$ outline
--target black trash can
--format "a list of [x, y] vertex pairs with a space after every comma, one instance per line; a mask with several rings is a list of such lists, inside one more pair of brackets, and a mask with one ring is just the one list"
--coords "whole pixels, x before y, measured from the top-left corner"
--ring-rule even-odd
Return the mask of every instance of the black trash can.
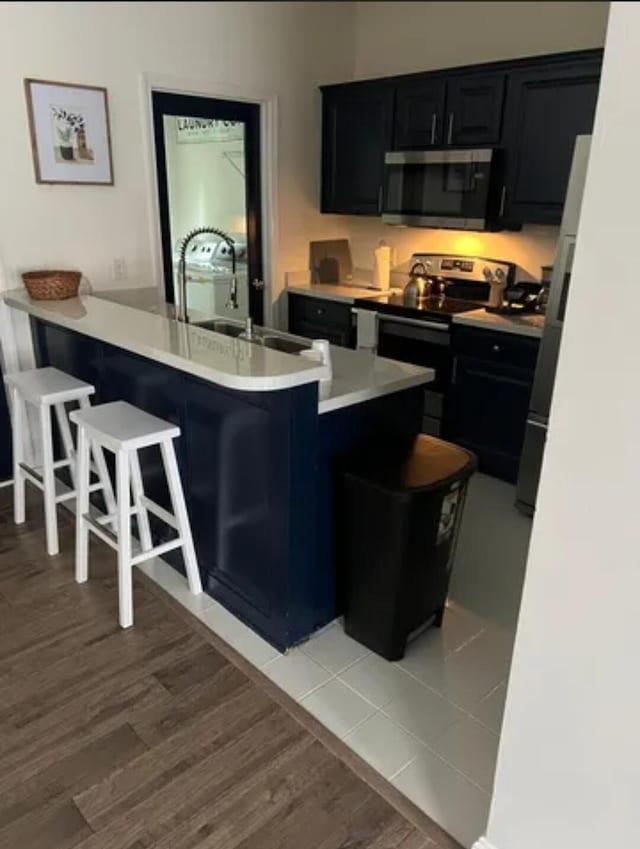
[[386, 659], [397, 660], [403, 657], [409, 635], [433, 617], [433, 625], [441, 626], [468, 481], [478, 465], [475, 456], [457, 446], [432, 437], [419, 434], [410, 450], [399, 456], [371, 450], [346, 462], [342, 478], [338, 563], [346, 633]]

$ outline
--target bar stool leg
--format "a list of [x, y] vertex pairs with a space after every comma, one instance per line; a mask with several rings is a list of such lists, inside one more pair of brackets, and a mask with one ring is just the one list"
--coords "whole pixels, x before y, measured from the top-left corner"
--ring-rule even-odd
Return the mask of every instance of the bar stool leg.
[[14, 522], [19, 525], [25, 522], [25, 478], [20, 464], [24, 459], [24, 404], [16, 388], [12, 387], [12, 417], [13, 469], [14, 501]]
[[183, 542], [183, 552], [188, 582], [191, 593], [196, 594], [202, 593], [202, 585], [195, 552], [179, 471], [177, 464], [173, 441], [164, 439], [160, 445], [168, 483], [174, 513], [178, 526], [178, 530]]
[[118, 546], [119, 621], [122, 628], [127, 628], [133, 625], [133, 597], [131, 551], [130, 504], [130, 463], [127, 451], [121, 450], [116, 453], [116, 474]]
[[131, 486], [133, 497], [133, 501], [137, 511], [136, 514], [138, 528], [142, 550], [147, 551], [152, 548], [152, 542], [149, 521], [148, 512], [143, 502], [144, 494], [143, 482], [137, 450], [130, 453]]
[[53, 452], [51, 420], [51, 411], [49, 405], [41, 403], [39, 407], [40, 425], [42, 438], [43, 456], [43, 483], [47, 551], [50, 556], [58, 555], [59, 550], [58, 532], [56, 506], [55, 477], [53, 465], [54, 461]]
[[[107, 514], [115, 516], [117, 511], [115, 498], [102, 446], [95, 444], [91, 444], [91, 453], [94, 459], [97, 475], [99, 480], [102, 485], [102, 490]], [[79, 402], [81, 409], [88, 409], [91, 405], [88, 397], [83, 397]], [[118, 521], [115, 518], [114, 522]]]
[[77, 439], [76, 500], [76, 544], [75, 577], [77, 583], [85, 583], [88, 578], [88, 559], [89, 531], [84, 517], [89, 509], [90, 452], [89, 441], [85, 429], [79, 426]]
[[69, 460], [69, 470], [72, 487], [76, 489], [75, 451], [64, 404], [54, 404], [54, 409], [60, 433], [66, 459]]

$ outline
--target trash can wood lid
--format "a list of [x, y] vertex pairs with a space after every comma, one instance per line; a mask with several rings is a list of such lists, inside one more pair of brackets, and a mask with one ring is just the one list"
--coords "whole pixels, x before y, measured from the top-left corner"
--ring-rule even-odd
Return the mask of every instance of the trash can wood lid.
[[395, 492], [406, 492], [440, 487], [445, 484], [468, 478], [477, 468], [476, 456], [461, 447], [434, 437], [419, 434], [408, 452], [386, 454], [381, 451], [369, 454], [365, 457], [361, 455], [353, 466], [348, 467], [347, 474]]

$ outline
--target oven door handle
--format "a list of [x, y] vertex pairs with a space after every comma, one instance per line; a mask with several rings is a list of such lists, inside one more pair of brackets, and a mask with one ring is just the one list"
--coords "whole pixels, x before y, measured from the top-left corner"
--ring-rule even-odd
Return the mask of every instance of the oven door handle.
[[431, 329], [440, 331], [444, 333], [448, 333], [449, 327], [447, 323], [434, 321], [408, 318], [400, 316], [394, 316], [383, 313], [378, 313], [378, 318], [381, 325], [384, 325], [385, 322], [397, 323], [420, 328]]

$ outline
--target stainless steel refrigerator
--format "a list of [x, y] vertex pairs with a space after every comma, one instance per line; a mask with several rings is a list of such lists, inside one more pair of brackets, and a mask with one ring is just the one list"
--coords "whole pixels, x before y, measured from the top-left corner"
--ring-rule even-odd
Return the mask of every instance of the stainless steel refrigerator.
[[540, 472], [546, 439], [548, 421], [565, 311], [571, 278], [571, 274], [591, 140], [591, 136], [577, 136], [561, 225], [557, 252], [553, 268], [543, 334], [540, 347], [532, 391], [517, 485], [516, 505], [525, 513], [532, 514], [535, 508]]

